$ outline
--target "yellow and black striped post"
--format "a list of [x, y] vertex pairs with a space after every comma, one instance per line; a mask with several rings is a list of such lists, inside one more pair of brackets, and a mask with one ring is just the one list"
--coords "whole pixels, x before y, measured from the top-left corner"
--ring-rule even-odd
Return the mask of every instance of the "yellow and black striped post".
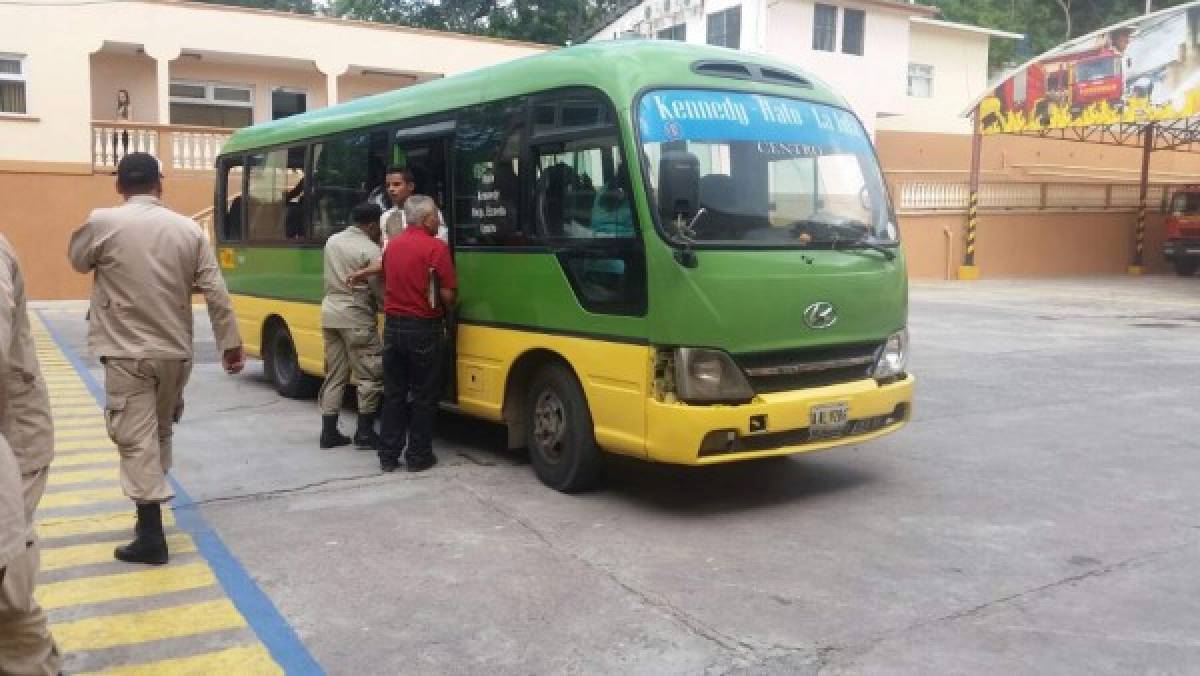
[[971, 191], [969, 196], [968, 217], [965, 245], [965, 252], [964, 265], [974, 267], [975, 261], [975, 255], [976, 237], [978, 217], [978, 190], [976, 189]]
[[981, 158], [982, 132], [978, 107], [973, 114], [973, 121], [974, 131], [972, 139], [971, 167], [970, 172], [968, 214], [963, 263], [958, 269], [958, 280], [979, 280], [979, 270], [976, 264], [976, 238], [978, 226], [979, 182]]
[[1149, 123], [1143, 133], [1143, 151], [1140, 180], [1139, 203], [1135, 232], [1134, 250], [1131, 263], [1128, 268], [1128, 274], [1137, 276], [1143, 274], [1143, 263], [1149, 175], [1150, 158], [1153, 150], [1156, 132], [1155, 123]]

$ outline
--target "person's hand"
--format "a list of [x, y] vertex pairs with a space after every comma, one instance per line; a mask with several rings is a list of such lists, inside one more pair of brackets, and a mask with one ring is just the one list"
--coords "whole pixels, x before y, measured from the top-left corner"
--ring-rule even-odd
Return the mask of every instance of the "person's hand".
[[238, 374], [244, 369], [245, 363], [245, 354], [242, 346], [228, 349], [223, 352], [222, 359], [222, 364], [225, 370], [229, 374]]

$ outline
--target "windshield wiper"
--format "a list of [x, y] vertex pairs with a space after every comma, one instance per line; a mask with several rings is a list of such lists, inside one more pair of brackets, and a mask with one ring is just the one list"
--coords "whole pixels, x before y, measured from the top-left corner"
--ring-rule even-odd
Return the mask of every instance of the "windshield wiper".
[[[877, 251], [890, 261], [896, 259], [896, 252], [876, 242], [872, 236], [870, 227], [861, 221], [851, 220], [840, 223], [821, 221], [804, 220], [793, 223], [794, 227], [803, 228], [807, 226], [814, 226], [828, 230], [827, 234], [832, 235], [829, 239], [813, 238], [814, 242], [828, 243], [831, 249], [840, 250], [863, 248]], [[847, 235], [844, 238], [838, 235]]]
[[843, 249], [864, 248], [873, 250], [881, 253], [889, 261], [896, 259], [896, 253], [892, 250], [872, 240], [868, 235], [865, 234], [856, 239], [834, 240], [832, 243], [832, 249]]

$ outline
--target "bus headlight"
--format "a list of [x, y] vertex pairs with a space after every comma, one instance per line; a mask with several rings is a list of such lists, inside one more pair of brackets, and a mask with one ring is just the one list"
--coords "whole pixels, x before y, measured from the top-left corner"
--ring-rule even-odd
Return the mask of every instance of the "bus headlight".
[[675, 362], [675, 386], [679, 400], [689, 403], [744, 403], [753, 399], [754, 393], [741, 369], [735, 364], [730, 356], [723, 351], [703, 348], [677, 348]]
[[909, 339], [907, 329], [902, 329], [889, 335], [881, 351], [872, 375], [878, 379], [895, 377], [905, 372], [908, 359], [908, 345]]

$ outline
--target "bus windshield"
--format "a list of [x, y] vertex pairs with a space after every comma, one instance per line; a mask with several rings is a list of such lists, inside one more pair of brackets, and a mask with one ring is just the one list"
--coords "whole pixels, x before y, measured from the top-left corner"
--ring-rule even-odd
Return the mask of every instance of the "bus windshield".
[[1170, 214], [1176, 216], [1187, 216], [1200, 215], [1200, 192], [1177, 192], [1172, 196]]
[[639, 107], [639, 126], [652, 203], [664, 235], [673, 241], [728, 246], [832, 247], [851, 239], [894, 244], [898, 234], [879, 167], [864, 129], [851, 113], [831, 106], [771, 96], [704, 90], [657, 90], [644, 95]]

